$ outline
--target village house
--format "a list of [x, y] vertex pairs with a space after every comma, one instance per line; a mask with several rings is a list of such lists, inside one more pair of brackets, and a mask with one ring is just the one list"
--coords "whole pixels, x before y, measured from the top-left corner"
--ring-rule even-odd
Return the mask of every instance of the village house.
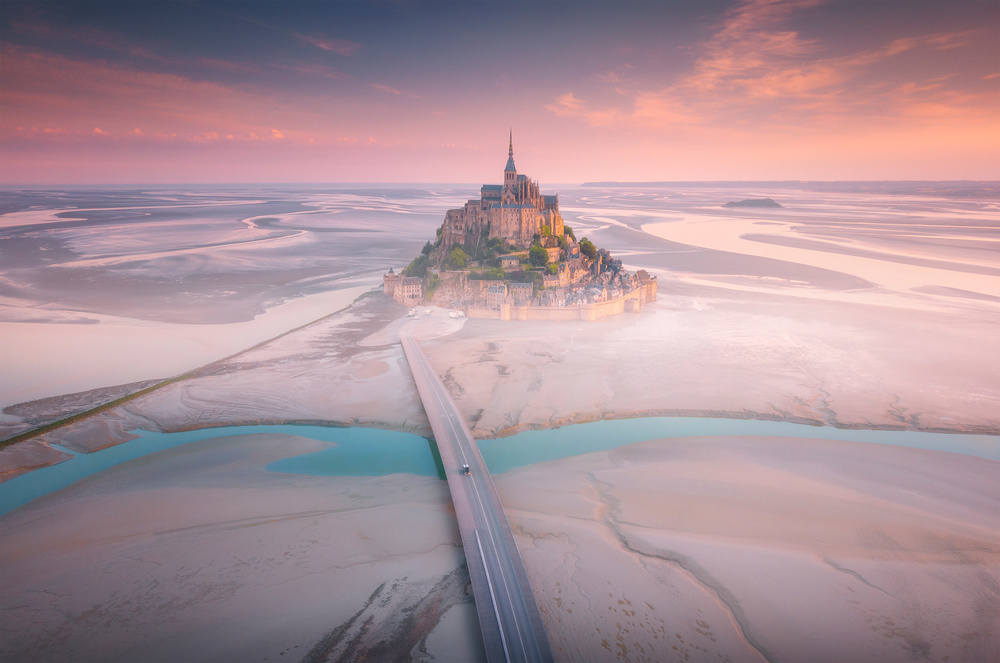
[[500, 267], [504, 270], [515, 270], [519, 268], [520, 264], [520, 256], [513, 254], [501, 255], [499, 259]]
[[533, 292], [533, 285], [530, 281], [526, 283], [510, 283], [509, 286], [510, 293], [513, 297], [515, 304], [522, 305], [526, 305], [531, 301]]
[[486, 304], [488, 308], [499, 309], [507, 301], [508, 291], [506, 284], [502, 282], [490, 286], [486, 291]]
[[396, 287], [394, 295], [394, 299], [404, 305], [411, 306], [418, 304], [422, 301], [423, 295], [423, 280], [418, 277], [403, 277]]

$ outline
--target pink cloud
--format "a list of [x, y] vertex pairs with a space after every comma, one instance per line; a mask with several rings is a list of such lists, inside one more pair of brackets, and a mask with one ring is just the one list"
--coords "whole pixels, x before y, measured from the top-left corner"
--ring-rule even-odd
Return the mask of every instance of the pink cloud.
[[1, 50], [0, 67], [5, 85], [0, 93], [4, 109], [0, 128], [44, 122], [65, 126], [70, 134], [124, 135], [141, 136], [135, 130], [138, 123], [153, 134], [164, 136], [175, 135], [204, 138], [205, 134], [222, 130], [235, 135], [247, 135], [252, 132], [268, 135], [284, 111], [271, 100], [248, 89], [234, 88], [168, 73], [141, 71], [101, 61], [75, 60], [42, 52], [10, 46]]
[[683, 125], [695, 125], [700, 124], [704, 121], [697, 113], [669, 94], [655, 93], [639, 93], [634, 96], [634, 110], [632, 116], [636, 121], [644, 125], [658, 125], [664, 127], [673, 127]]
[[670, 129], [685, 126], [710, 126], [726, 130], [746, 124], [758, 131], [814, 128], [834, 124], [844, 127], [850, 122], [892, 123], [893, 118], [912, 120], [949, 115], [982, 118], [981, 109], [997, 106], [996, 91], [953, 95], [947, 91], [947, 76], [922, 81], [917, 70], [913, 70], [916, 80], [892, 94], [876, 81], [888, 71], [907, 72], [892, 61], [903, 54], [959, 48], [984, 35], [973, 31], [927, 34], [895, 39], [879, 47], [826, 57], [819, 56], [829, 47], [786, 27], [792, 14], [820, 3], [816, 0], [782, 2], [778, 0], [748, 0], [726, 13], [713, 35], [696, 48], [699, 54], [689, 72], [664, 87], [642, 87], [622, 85], [617, 76], [601, 75], [596, 80], [615, 84], [622, 103], [599, 106], [589, 104], [569, 92], [543, 108], [559, 117], [574, 117], [591, 125], [622, 129]]
[[361, 44], [356, 43], [349, 40], [333, 38], [320, 38], [293, 32], [292, 34], [298, 39], [314, 46], [328, 52], [334, 52], [343, 56], [351, 56], [361, 48]]
[[171, 60], [155, 53], [140, 45], [133, 43], [121, 34], [99, 29], [87, 27], [65, 27], [41, 21], [20, 21], [12, 24], [11, 29], [19, 33], [36, 35], [66, 41], [76, 42], [112, 51], [159, 62], [170, 62]]
[[581, 115], [585, 103], [580, 99], [576, 98], [572, 92], [560, 95], [554, 104], [545, 105], [545, 109], [550, 111], [560, 117], [569, 117]]
[[370, 87], [374, 89], [394, 95], [412, 98], [419, 98], [419, 95], [401, 90], [385, 85], [377, 83], [371, 83]]
[[592, 126], [610, 126], [616, 124], [623, 116], [619, 109], [611, 107], [598, 108], [589, 106], [582, 100], [576, 97], [571, 93], [566, 93], [558, 98], [554, 104], [545, 105], [545, 109], [560, 117], [576, 117], [582, 119]]
[[594, 79], [600, 82], [605, 83], [619, 83], [621, 80], [620, 76], [616, 73], [612, 71], [603, 71], [605, 72], [600, 72], [594, 75]]
[[336, 80], [348, 80], [352, 78], [349, 74], [321, 65], [294, 63], [296, 64], [275, 65], [278, 69], [289, 71], [299, 75], [310, 76], [316, 76]]
[[231, 71], [239, 71], [252, 73], [256, 73], [262, 71], [258, 65], [239, 61], [222, 60], [211, 58], [199, 58], [191, 63], [196, 66]]

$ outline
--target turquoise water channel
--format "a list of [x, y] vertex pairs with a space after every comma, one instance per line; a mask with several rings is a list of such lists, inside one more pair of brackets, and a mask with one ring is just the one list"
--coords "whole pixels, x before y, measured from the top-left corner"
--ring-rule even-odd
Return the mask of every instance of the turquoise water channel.
[[[138, 439], [89, 454], [75, 454], [71, 460], [30, 472], [0, 484], [0, 515], [114, 466], [190, 442], [239, 435], [270, 433], [293, 435], [331, 443], [331, 447], [318, 452], [281, 459], [265, 466], [269, 471], [322, 476], [381, 476], [398, 473], [444, 477], [435, 445], [417, 435], [377, 429], [278, 425], [222, 427], [175, 433], [142, 432]], [[605, 450], [647, 440], [705, 436], [769, 436], [865, 442], [960, 453], [1000, 461], [1000, 436], [952, 434], [911, 431], [851, 430], [769, 421], [732, 419], [652, 417], [591, 422], [552, 429], [524, 432], [510, 437], [479, 441], [480, 451], [491, 472], [500, 473], [531, 464]]]

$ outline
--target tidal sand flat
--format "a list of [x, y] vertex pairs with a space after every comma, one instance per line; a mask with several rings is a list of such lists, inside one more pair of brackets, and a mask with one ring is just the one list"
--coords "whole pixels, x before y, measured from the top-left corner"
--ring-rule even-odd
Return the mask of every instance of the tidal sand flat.
[[319, 452], [331, 444], [292, 435], [235, 436], [195, 442], [120, 465], [5, 515], [0, 543], [3, 636], [0, 640], [0, 658], [6, 661], [349, 661], [357, 651], [380, 651], [386, 656], [417, 660], [480, 660], [482, 653], [464, 558], [445, 483], [436, 477], [397, 474], [381, 477], [311, 476], [269, 471], [264, 466], [283, 457]]
[[[960, 454], [846, 441], [797, 438], [699, 436], [636, 443], [605, 451], [540, 463], [494, 475], [559, 660], [897, 661], [916, 656], [941, 661], [985, 661], [1000, 639], [1000, 542], [998, 461]], [[4, 660], [220, 660], [274, 660], [274, 655], [305, 661], [350, 660], [361, 651], [419, 660], [476, 660], [483, 655], [446, 485], [436, 477], [399, 474], [377, 477], [317, 476], [288, 472], [332, 445], [292, 434], [269, 433], [219, 437], [152, 454], [101, 473], [5, 515], [0, 582], [4, 622], [15, 633], [3, 645]]]
[[904, 661], [993, 661], [1000, 649], [1000, 491], [1000, 463], [959, 454], [841, 441], [746, 437], [696, 438], [652, 441], [518, 469], [496, 477], [558, 660]]
[[142, 380], [169, 377], [232, 354], [337, 310], [377, 283], [388, 266], [404, 264], [419, 250], [453, 193], [407, 189], [359, 190], [309, 190], [256, 188], [209, 190], [4, 191], [5, 213], [0, 214], [0, 334], [10, 341], [0, 346], [0, 359], [6, 367], [0, 379], [0, 408], [30, 400]]
[[[659, 300], [635, 314], [589, 323], [514, 323], [449, 319], [440, 308], [416, 321], [381, 295], [364, 297], [339, 314], [317, 306], [316, 322], [245, 353], [205, 366], [189, 378], [1, 453], [0, 479], [67, 457], [58, 445], [85, 452], [129, 441], [138, 427], [160, 432], [259, 422], [362, 425], [431, 434], [397, 341], [400, 328], [411, 327], [478, 438], [583, 421], [650, 415], [685, 415], [804, 422], [832, 427], [1000, 434], [1000, 360], [993, 339], [1000, 335], [1000, 303], [989, 261], [1000, 233], [988, 201], [773, 190], [601, 190], [583, 187], [562, 193], [567, 223], [623, 258], [629, 269], [648, 269], [659, 276]], [[703, 438], [643, 445], [523, 468], [498, 479], [561, 660], [696, 660], [708, 651], [733, 660], [824, 660], [811, 646], [830, 646], [828, 660], [979, 660], [996, 638], [996, 461], [855, 443]], [[425, 477], [278, 477], [262, 468], [273, 459], [319, 450], [318, 443], [282, 436], [176, 449], [164, 455], [164, 469], [143, 458], [3, 516], [4, 578], [0, 591], [23, 660], [47, 660], [39, 646], [70, 653], [72, 637], [111, 648], [90, 615], [123, 614], [121, 661], [131, 652], [187, 657], [177, 633], [190, 633], [209, 658], [254, 651], [335, 657], [381, 604], [387, 630], [424, 596], [426, 610], [437, 605], [433, 588], [457, 581], [453, 534], [422, 539], [390, 524], [374, 533], [365, 526], [398, 509], [400, 522], [452, 518], [444, 485]], [[375, 267], [402, 266], [415, 254], [453, 201], [434, 202], [433, 196], [355, 192], [329, 201], [344, 208], [310, 215], [272, 209], [254, 232], [389, 223], [401, 229]], [[451, 608], [423, 632], [429, 653], [467, 632], [463, 608]], [[9, 425], [98, 402], [103, 391], [32, 404]], [[768, 196], [782, 203], [781, 210], [723, 210], [727, 200]], [[718, 228], [718, 232], [659, 237], [649, 224]], [[326, 508], [349, 522], [344, 527], [301, 525]], [[24, 322], [71, 336], [78, 323]], [[339, 598], [329, 614], [320, 615], [321, 590]], [[39, 266], [4, 276], [29, 280], [46, 272]], [[22, 288], [19, 310], [64, 308], [29, 302]], [[306, 248], [339, 256], [335, 241]], [[909, 270], [891, 280], [878, 277], [896, 264]], [[416, 555], [434, 566], [395, 566]], [[291, 288], [309, 302], [308, 278]], [[232, 278], [282, 278], [249, 270]], [[230, 614], [256, 626], [249, 641], [245, 630]], [[280, 241], [252, 244], [255, 251], [283, 246]], [[233, 587], [224, 599], [203, 587]], [[284, 607], [278, 619], [257, 601]], [[324, 240], [351, 233], [309, 231]], [[866, 262], [839, 261], [848, 249]], [[315, 589], [295, 569], [319, 577]], [[393, 602], [380, 603], [397, 579]], [[356, 553], [369, 543], [381, 552]]]
[[[453, 386], [453, 393], [480, 437], [586, 418], [665, 414], [786, 419], [855, 428], [894, 428], [995, 433], [1000, 430], [1000, 358], [993, 339], [1000, 335], [1000, 216], [992, 201], [781, 190], [763, 192], [706, 186], [647, 189], [578, 188], [564, 195], [563, 212], [580, 237], [586, 234], [624, 260], [627, 267], [651, 270], [659, 276], [658, 301], [638, 314], [588, 323], [510, 325], [473, 320], [458, 335], [429, 343], [426, 352]], [[724, 201], [766, 195], [786, 206], [775, 210], [723, 209]], [[807, 246], [787, 240], [817, 239]], [[847, 248], [864, 256], [843, 255]], [[781, 243], [758, 241], [763, 235]]]

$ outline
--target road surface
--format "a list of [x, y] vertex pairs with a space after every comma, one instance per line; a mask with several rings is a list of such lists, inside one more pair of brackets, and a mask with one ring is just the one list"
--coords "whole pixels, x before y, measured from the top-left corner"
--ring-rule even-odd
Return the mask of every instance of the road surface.
[[[413, 338], [403, 333], [401, 341], [432, 429], [447, 477], [460, 529], [488, 660], [492, 663], [506, 661], [553, 661], [550, 645], [508, 522], [490, 476], [469, 428], [450, 395]], [[463, 465], [469, 466], [469, 475], [463, 473]]]

